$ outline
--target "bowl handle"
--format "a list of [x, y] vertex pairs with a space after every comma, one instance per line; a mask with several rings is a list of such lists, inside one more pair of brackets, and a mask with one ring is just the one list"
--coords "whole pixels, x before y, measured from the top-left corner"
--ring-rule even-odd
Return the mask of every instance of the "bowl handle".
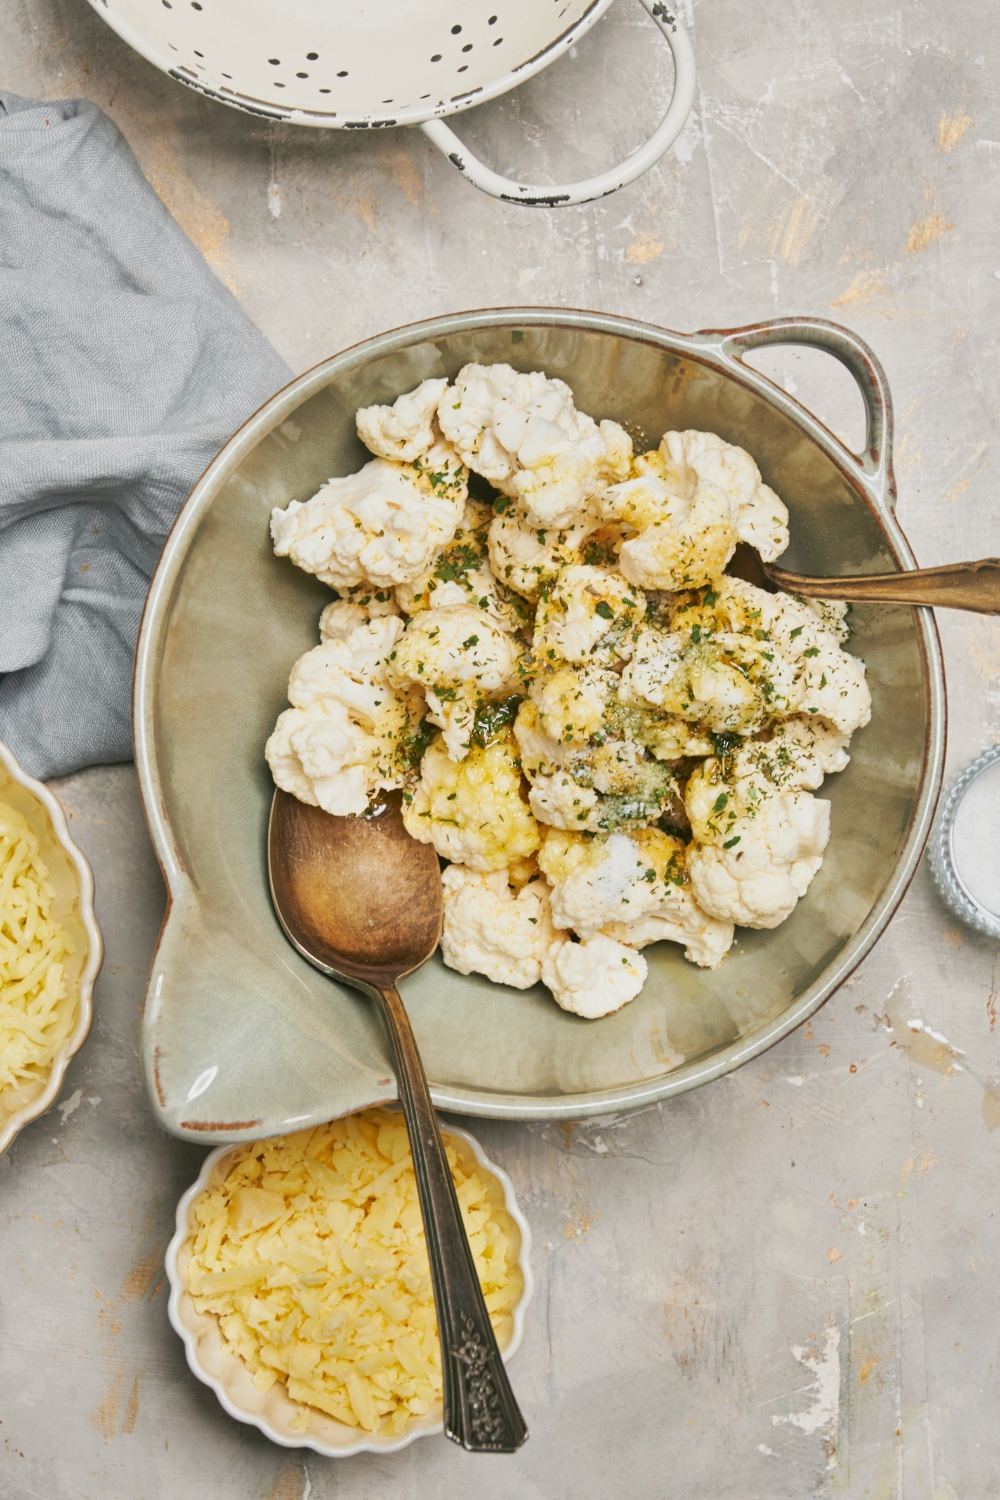
[[420, 127], [433, 143], [467, 179], [488, 194], [504, 201], [544, 207], [582, 204], [602, 197], [633, 181], [657, 162], [679, 135], [689, 115], [695, 96], [695, 59], [689, 38], [662, 0], [639, 0], [664, 34], [673, 55], [675, 71], [673, 95], [667, 112], [654, 134], [618, 166], [588, 180], [561, 186], [531, 186], [503, 177], [486, 166], [475, 157], [442, 119], [427, 120]]
[[[860, 389], [866, 412], [865, 450], [857, 454], [835, 439], [862, 473], [868, 490], [884, 511], [895, 512], [896, 488], [892, 462], [893, 409], [886, 373], [872, 349], [850, 329], [828, 320], [789, 316], [736, 329], [703, 331], [695, 336], [709, 345], [724, 364], [741, 365], [744, 353], [754, 348], [799, 343], [828, 352], [850, 371]], [[788, 394], [775, 385], [784, 401], [809, 418], [807, 424], [827, 429]]]

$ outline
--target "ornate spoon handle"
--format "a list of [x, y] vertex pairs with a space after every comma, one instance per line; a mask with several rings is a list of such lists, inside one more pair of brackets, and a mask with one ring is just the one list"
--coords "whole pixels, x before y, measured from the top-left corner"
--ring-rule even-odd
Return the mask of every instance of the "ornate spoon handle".
[[769, 565], [762, 565], [766, 576], [783, 591], [821, 598], [854, 600], [862, 602], [889, 602], [960, 609], [985, 614], [1000, 614], [1000, 558], [986, 559], [891, 574], [833, 578], [818, 578], [795, 574]]
[[394, 985], [384, 984], [369, 990], [379, 1001], [390, 1039], [419, 1193], [439, 1327], [444, 1389], [444, 1420], [447, 1436], [471, 1452], [515, 1452], [525, 1441], [529, 1433], [510, 1387], [482, 1293], [420, 1057], [403, 1002]]

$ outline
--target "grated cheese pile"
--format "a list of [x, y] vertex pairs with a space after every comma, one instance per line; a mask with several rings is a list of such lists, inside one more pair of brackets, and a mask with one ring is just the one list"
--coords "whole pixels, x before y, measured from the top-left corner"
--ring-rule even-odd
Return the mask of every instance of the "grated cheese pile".
[[[309, 1427], [311, 1406], [355, 1428], [397, 1434], [441, 1400], [442, 1378], [436, 1315], [407, 1132], [400, 1116], [375, 1110], [281, 1138], [253, 1143], [228, 1160], [228, 1175], [201, 1194], [192, 1205], [193, 1247], [186, 1277], [196, 1310], [217, 1315], [228, 1349], [249, 1367], [255, 1387], [264, 1393], [280, 1379], [301, 1409], [290, 1424], [301, 1431]], [[523, 1290], [518, 1229], [505, 1210], [500, 1183], [481, 1170], [462, 1142], [446, 1137], [447, 1154], [486, 1302], [501, 1348], [510, 1340], [513, 1307]]]
[[69, 1036], [75, 1020], [74, 1007], [66, 1004], [65, 959], [74, 951], [71, 938], [51, 916], [54, 893], [44, 864], [39, 857], [39, 841], [22, 815], [0, 801], [0, 1109], [4, 1092], [35, 1081], [43, 1083], [57, 1048]]

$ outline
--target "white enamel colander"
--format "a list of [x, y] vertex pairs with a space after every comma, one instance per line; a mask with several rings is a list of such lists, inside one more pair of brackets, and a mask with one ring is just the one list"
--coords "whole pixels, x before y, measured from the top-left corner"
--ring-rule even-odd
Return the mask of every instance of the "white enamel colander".
[[500, 176], [473, 157], [442, 118], [500, 95], [536, 73], [567, 51], [608, 9], [614, 0], [279, 0], [93, 0], [93, 8], [134, 49], [173, 78], [226, 104], [257, 115], [314, 127], [348, 129], [418, 126], [469, 180], [494, 197], [534, 205], [577, 204], [601, 197], [636, 179], [662, 156], [682, 130], [694, 100], [695, 66], [689, 38], [662, 0], [639, 0], [657, 24], [673, 54], [676, 80], [669, 108], [653, 135], [617, 167], [584, 181], [556, 187], [529, 186]]

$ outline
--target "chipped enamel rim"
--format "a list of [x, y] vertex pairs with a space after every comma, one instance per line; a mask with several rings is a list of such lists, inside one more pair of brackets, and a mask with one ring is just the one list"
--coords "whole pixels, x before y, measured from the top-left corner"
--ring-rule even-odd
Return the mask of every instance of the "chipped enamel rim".
[[70, 836], [65, 815], [59, 802], [48, 788], [24, 772], [9, 748], [0, 741], [0, 761], [11, 779], [29, 793], [37, 805], [39, 818], [46, 820], [55, 838], [75, 869], [77, 881], [77, 914], [87, 936], [89, 949], [86, 961], [77, 982], [77, 1023], [71, 1035], [60, 1045], [52, 1061], [48, 1080], [43, 1090], [21, 1109], [9, 1115], [0, 1126], [0, 1155], [6, 1150], [20, 1131], [50, 1108], [59, 1094], [69, 1062], [82, 1046], [90, 1030], [93, 1015], [92, 990], [103, 960], [103, 939], [94, 914], [94, 881], [89, 862]]
[[[251, 1412], [234, 1398], [231, 1383], [208, 1372], [198, 1354], [198, 1336], [183, 1314], [192, 1307], [178, 1260], [181, 1249], [191, 1237], [190, 1208], [197, 1196], [206, 1188], [217, 1163], [245, 1149], [245, 1144], [220, 1146], [206, 1157], [196, 1182], [182, 1195], [176, 1210], [176, 1229], [165, 1254], [165, 1269], [171, 1287], [167, 1317], [184, 1344], [188, 1366], [201, 1382], [210, 1387], [227, 1413], [238, 1421], [255, 1426], [274, 1443], [287, 1448], [308, 1448], [326, 1457], [340, 1458], [368, 1452], [384, 1454], [400, 1450], [420, 1437], [438, 1435], [444, 1431], [439, 1411], [415, 1420], [403, 1434], [382, 1437], [377, 1433], [364, 1433], [350, 1446], [333, 1446], [308, 1431], [294, 1437], [277, 1429], [264, 1413]], [[505, 1210], [515, 1222], [522, 1238], [518, 1262], [524, 1285], [521, 1297], [512, 1311], [513, 1325], [510, 1341], [501, 1353], [506, 1365], [522, 1343], [526, 1312], [534, 1297], [535, 1284], [530, 1262], [532, 1237], [530, 1227], [516, 1200], [513, 1185], [507, 1173], [487, 1156], [478, 1140], [466, 1130], [450, 1122], [442, 1123], [442, 1134], [459, 1138], [470, 1148], [478, 1166], [494, 1178], [503, 1188]], [[245, 1373], [246, 1367], [232, 1354], [226, 1364], [232, 1367], [232, 1378]], [[320, 1414], [323, 1421], [343, 1427], [336, 1419]], [[219, 1331], [215, 1346], [221, 1350], [223, 1340]], [[399, 1113], [398, 1106], [381, 1106]]]
[[618, 165], [585, 180], [564, 185], [536, 186], [502, 176], [478, 160], [442, 119], [505, 94], [568, 52], [609, 9], [614, 0], [593, 0], [580, 18], [533, 55], [487, 84], [430, 104], [405, 106], [389, 115], [376, 112], [358, 115], [295, 107], [241, 93], [237, 87], [197, 76], [149, 34], [135, 5], [120, 9], [121, 0], [89, 0], [94, 10], [131, 48], [172, 79], [224, 105], [258, 117], [317, 128], [359, 130], [417, 126], [463, 176], [482, 191], [502, 201], [545, 207], [578, 205], [604, 197], [635, 180], [659, 161], [683, 129], [695, 99], [695, 59], [689, 38], [664, 0], [639, 0], [672, 51], [675, 74], [670, 104], [653, 134]]

